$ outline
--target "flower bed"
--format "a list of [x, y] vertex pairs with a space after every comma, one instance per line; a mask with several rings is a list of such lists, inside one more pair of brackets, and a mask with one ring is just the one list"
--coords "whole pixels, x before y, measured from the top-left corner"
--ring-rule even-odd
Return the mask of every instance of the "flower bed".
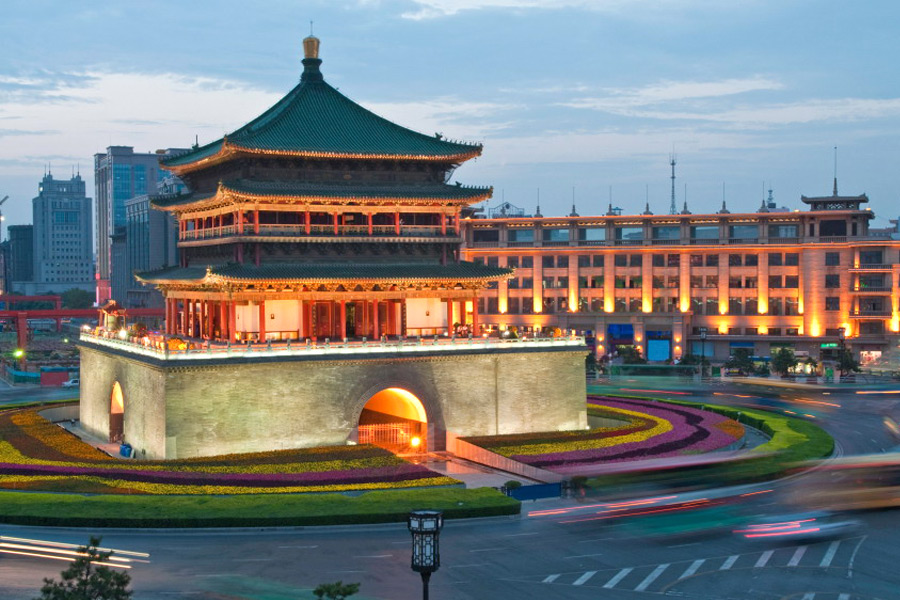
[[[523, 463], [551, 470], [561, 470], [574, 465], [655, 458], [716, 450], [727, 446], [744, 436], [743, 426], [727, 417], [695, 408], [639, 400], [588, 396], [588, 406], [590, 411], [603, 411], [605, 416], [615, 416], [629, 421], [621, 427], [596, 428], [585, 432], [572, 432], [536, 434], [531, 438], [520, 436], [495, 436], [487, 438], [466, 438], [466, 440]], [[509, 443], [511, 437], [517, 442], [513, 444]]]
[[31, 410], [0, 412], [0, 488], [108, 493], [195, 494], [243, 494], [339, 491], [457, 485], [457, 480], [439, 475], [423, 466], [409, 463], [383, 449], [373, 446], [344, 446], [268, 452], [171, 461], [124, 461], [114, 459], [86, 444], [70, 433], [50, 423]]

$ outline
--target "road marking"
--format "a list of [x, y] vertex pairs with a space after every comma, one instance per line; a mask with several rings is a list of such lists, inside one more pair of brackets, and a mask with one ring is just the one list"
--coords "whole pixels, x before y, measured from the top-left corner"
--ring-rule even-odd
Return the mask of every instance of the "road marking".
[[850, 558], [848, 566], [848, 578], [852, 579], [853, 575], [853, 568], [856, 556], [863, 542], [867, 539], [867, 535], [863, 535], [854, 550]]
[[544, 583], [552, 583], [561, 575], [559, 574], [553, 574], [548, 576], [541, 582]]
[[838, 549], [840, 542], [838, 541], [833, 541], [829, 546], [819, 566], [825, 568], [829, 567]]
[[569, 556], [563, 557], [566, 559], [572, 559], [590, 557], [603, 556], [603, 554], [599, 553], [595, 553], [597, 554], [591, 554], [579, 555]]
[[693, 575], [700, 567], [705, 561], [705, 559], [699, 559], [692, 562], [690, 566], [686, 569], [679, 579], [684, 579]]
[[807, 546], [799, 546], [796, 550], [788, 563], [787, 567], [796, 567], [806, 552]]
[[669, 565], [668, 563], [664, 563], [657, 566], [655, 570], [648, 575], [633, 591], [642, 591], [646, 590], [648, 586], [654, 582], [666, 569]]
[[[311, 549], [318, 548], [318, 545], [286, 545], [282, 546], [278, 546], [279, 549]], [[408, 543], [407, 541], [403, 543]]]
[[387, 558], [392, 557], [392, 554], [379, 554], [377, 555], [359, 555], [352, 557], [355, 558]]
[[614, 576], [605, 584], [602, 587], [606, 589], [612, 589], [634, 569], [629, 567], [630, 568], [624, 568], [618, 573]]
[[485, 565], [483, 563], [479, 563], [477, 564], [473, 564], [453, 565], [446, 567], [450, 569], [455, 568], [466, 568], [481, 567]]
[[843, 593], [838, 596], [837, 600], [850, 600], [851, 596], [847, 593]]
[[474, 549], [470, 550], [471, 553], [482, 552], [488, 552], [492, 551], [503, 550], [503, 548], [495, 547], [493, 548]]
[[540, 535], [538, 534], [540, 533], [537, 532], [533, 533], [527, 533], [507, 534], [502, 537], [512, 537], [527, 536], [531, 536]]
[[261, 562], [274, 560], [270, 558], [233, 558], [232, 560], [236, 562]]
[[701, 544], [698, 542], [694, 542], [696, 543], [688, 543], [676, 545], [666, 546], [669, 548], [681, 548], [693, 546]]
[[[607, 537], [605, 538], [599, 538], [582, 540], [578, 540], [578, 543], [589, 543], [601, 541], [608, 541], [613, 540], [618, 538], [611, 537]], [[404, 542], [407, 543], [409, 542]]]
[[765, 567], [769, 559], [770, 559], [774, 552], [773, 550], [768, 550], [762, 553], [762, 554], [755, 564], [753, 568], [760, 568]]
[[734, 564], [738, 559], [740, 555], [732, 555], [727, 558], [723, 563], [719, 569], [720, 570], [729, 570]]
[[587, 571], [581, 576], [576, 580], [574, 581], [572, 585], [578, 586], [582, 585], [590, 579], [594, 575], [598, 572], [596, 571]]
[[805, 594], [804, 595], [801, 599], [802, 600], [814, 600], [815, 598], [815, 593], [810, 592]]

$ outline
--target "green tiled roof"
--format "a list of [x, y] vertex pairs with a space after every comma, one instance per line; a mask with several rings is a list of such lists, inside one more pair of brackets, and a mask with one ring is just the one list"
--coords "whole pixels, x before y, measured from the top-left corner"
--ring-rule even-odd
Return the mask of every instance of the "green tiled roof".
[[[445, 265], [424, 263], [276, 263], [258, 266], [237, 264], [209, 267], [209, 275], [233, 281], [250, 281], [257, 280], [278, 281], [317, 282], [343, 280], [381, 280], [386, 282], [436, 279], [451, 280], [497, 279], [512, 275], [512, 270], [464, 261]], [[174, 267], [165, 269], [137, 274], [139, 279], [148, 283], [201, 282], [207, 277], [207, 269], [202, 267]]]
[[[268, 182], [245, 180], [236, 180], [222, 183], [223, 189], [258, 196], [295, 196], [299, 198], [325, 197], [371, 199], [394, 198], [415, 198], [461, 200], [470, 199], [480, 199], [491, 193], [492, 188], [459, 186], [435, 183], [419, 185], [381, 185], [357, 183], [332, 184], [294, 182]], [[153, 205], [161, 208], [188, 205], [213, 196], [209, 194], [201, 196], [191, 195], [172, 196], [153, 200]]]
[[228, 145], [250, 150], [285, 152], [316, 155], [363, 155], [367, 156], [447, 158], [451, 160], [462, 155], [469, 157], [480, 153], [481, 145], [450, 142], [434, 136], [425, 135], [400, 126], [378, 116], [349, 99], [323, 80], [318, 70], [319, 59], [304, 59], [306, 69], [300, 83], [269, 110], [224, 138], [182, 154], [161, 160], [164, 166], [175, 167], [185, 165], [216, 155], [222, 148], [226, 139]]

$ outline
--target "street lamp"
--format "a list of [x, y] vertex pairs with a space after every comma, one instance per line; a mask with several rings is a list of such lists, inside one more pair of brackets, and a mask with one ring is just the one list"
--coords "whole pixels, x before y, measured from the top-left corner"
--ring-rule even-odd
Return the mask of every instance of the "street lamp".
[[705, 348], [705, 342], [707, 337], [708, 329], [705, 327], [699, 327], [699, 333], [701, 341], [701, 351], [700, 364], [701, 378], [704, 374]]
[[840, 376], [843, 378], [844, 374], [844, 368], [845, 358], [844, 360], [845, 349], [846, 331], [844, 327], [840, 327], [837, 331], [838, 332], [839, 346], [840, 344], [838, 362]]
[[416, 510], [409, 513], [408, 528], [412, 535], [412, 559], [411, 566], [412, 570], [421, 574], [423, 585], [423, 600], [428, 600], [428, 586], [431, 574], [440, 567], [439, 544], [439, 536], [443, 523], [442, 512], [433, 510]]

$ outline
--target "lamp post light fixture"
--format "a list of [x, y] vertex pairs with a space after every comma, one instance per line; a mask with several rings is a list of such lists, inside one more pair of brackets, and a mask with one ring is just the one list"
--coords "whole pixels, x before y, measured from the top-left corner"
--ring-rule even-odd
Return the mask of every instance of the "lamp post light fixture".
[[699, 327], [699, 334], [701, 342], [701, 348], [700, 367], [701, 377], [703, 377], [705, 369], [704, 370], [705, 356], [705, 342], [707, 338], [708, 329], [705, 327]]
[[840, 347], [839, 352], [838, 363], [840, 376], [843, 378], [844, 374], [844, 362], [846, 331], [844, 327], [841, 327], [837, 329], [838, 334], [838, 338]]
[[428, 587], [431, 574], [440, 567], [439, 544], [439, 535], [443, 525], [442, 511], [428, 510], [416, 510], [411, 512], [408, 517], [408, 527], [412, 537], [412, 556], [411, 567], [413, 571], [420, 573], [423, 584], [423, 600], [428, 600]]

